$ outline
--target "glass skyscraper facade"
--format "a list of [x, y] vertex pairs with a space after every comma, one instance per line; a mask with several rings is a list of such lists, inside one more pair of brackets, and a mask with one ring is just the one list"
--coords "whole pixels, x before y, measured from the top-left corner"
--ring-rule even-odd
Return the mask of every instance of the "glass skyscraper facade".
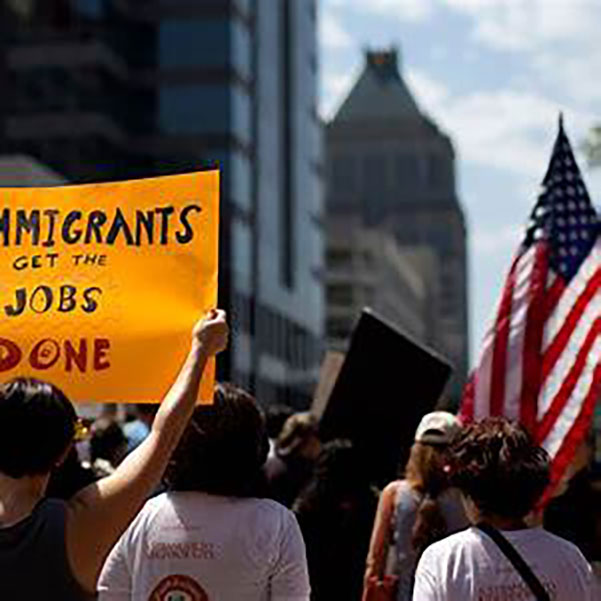
[[284, 401], [300, 407], [310, 398], [320, 360], [323, 333], [321, 127], [317, 112], [316, 4], [314, 0], [42, 0], [19, 3], [12, 0], [0, 0], [0, 84], [5, 92], [0, 100], [0, 154], [27, 153], [74, 182], [98, 181], [165, 174], [218, 166], [222, 172], [220, 284], [220, 304], [229, 310], [234, 332], [232, 348], [223, 363], [224, 376], [252, 389], [263, 402]]

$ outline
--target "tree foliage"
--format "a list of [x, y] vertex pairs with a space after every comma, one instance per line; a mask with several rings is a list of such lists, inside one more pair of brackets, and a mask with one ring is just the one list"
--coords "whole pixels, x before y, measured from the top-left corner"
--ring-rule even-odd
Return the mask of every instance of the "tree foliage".
[[601, 166], [601, 124], [592, 127], [586, 139], [582, 144], [582, 148], [587, 158], [587, 160], [590, 166], [598, 167]]

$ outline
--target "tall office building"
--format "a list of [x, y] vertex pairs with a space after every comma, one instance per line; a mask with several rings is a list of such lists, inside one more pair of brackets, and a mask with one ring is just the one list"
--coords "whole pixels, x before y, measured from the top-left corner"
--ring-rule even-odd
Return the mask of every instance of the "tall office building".
[[220, 304], [229, 310], [234, 330], [232, 347], [224, 362], [224, 375], [254, 390], [266, 402], [278, 400], [300, 405], [308, 399], [316, 376], [323, 328], [322, 268], [322, 203], [320, 125], [316, 110], [317, 86], [316, 11], [315, 0], [121, 0], [0, 0], [0, 153], [27, 153], [74, 182], [98, 181], [150, 176], [218, 166], [222, 169]]
[[[326, 130], [327, 194], [327, 212], [339, 223], [347, 214], [350, 224], [357, 214], [367, 226], [392, 233], [402, 248], [427, 247], [435, 253], [438, 265], [433, 271], [422, 265], [421, 274], [429, 288], [436, 290], [435, 311], [431, 316], [426, 342], [452, 360], [456, 375], [451, 393], [457, 401], [466, 376], [468, 356], [467, 272], [466, 231], [463, 213], [456, 194], [454, 168], [454, 152], [451, 141], [419, 108], [402, 78], [397, 50], [378, 52], [367, 51], [363, 71]], [[399, 303], [406, 302], [399, 296]]]
[[346, 351], [354, 328], [363, 308], [368, 306], [383, 318], [399, 327], [414, 339], [424, 342], [435, 341], [436, 290], [431, 288], [437, 284], [437, 277], [431, 277], [438, 264], [433, 252], [423, 247], [409, 249], [399, 245], [393, 233], [387, 232], [378, 227], [372, 228], [366, 227], [358, 215], [329, 215], [327, 219], [326, 242], [326, 327], [328, 346], [340, 351]]

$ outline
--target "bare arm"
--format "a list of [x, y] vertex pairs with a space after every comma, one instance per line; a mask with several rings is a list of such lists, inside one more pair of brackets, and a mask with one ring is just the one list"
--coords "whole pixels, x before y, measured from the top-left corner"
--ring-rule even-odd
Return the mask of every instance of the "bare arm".
[[392, 514], [394, 510], [394, 498], [396, 494], [398, 483], [396, 481], [391, 483], [382, 491], [378, 505], [374, 523], [366, 565], [366, 570], [364, 578], [365, 585], [371, 577], [378, 579], [382, 576], [385, 567], [386, 555], [390, 533], [390, 527]]
[[66, 538], [68, 555], [73, 573], [80, 584], [90, 591], [95, 591], [97, 578], [107, 554], [159, 482], [171, 455], [178, 443], [196, 404], [202, 373], [209, 358], [226, 347], [228, 330], [224, 313], [216, 310], [196, 326], [189, 354], [174, 384], [159, 408], [149, 435], [122, 463], [113, 474], [83, 489], [69, 503]]

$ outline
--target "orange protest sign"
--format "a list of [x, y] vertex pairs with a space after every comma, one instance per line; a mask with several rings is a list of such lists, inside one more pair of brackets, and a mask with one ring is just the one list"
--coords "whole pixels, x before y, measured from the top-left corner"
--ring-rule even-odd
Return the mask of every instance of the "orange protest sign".
[[[19, 375], [29, 375], [58, 384], [73, 401], [159, 402], [171, 385], [189, 349], [193, 325], [208, 309], [216, 307], [217, 289], [219, 172], [206, 172], [113, 183], [39, 188], [0, 188], [0, 381]], [[201, 385], [201, 400], [211, 400], [214, 381], [214, 364], [209, 365]]]

